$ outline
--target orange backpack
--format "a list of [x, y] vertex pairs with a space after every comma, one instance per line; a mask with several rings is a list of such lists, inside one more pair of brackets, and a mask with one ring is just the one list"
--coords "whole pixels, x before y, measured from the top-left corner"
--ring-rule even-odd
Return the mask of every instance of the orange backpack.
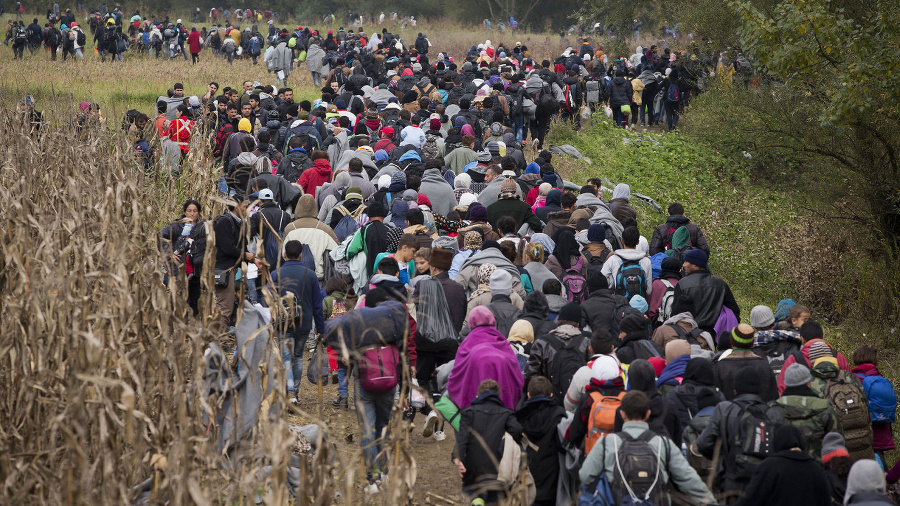
[[605, 396], [598, 392], [591, 392], [590, 395], [593, 400], [593, 402], [588, 420], [588, 432], [585, 438], [585, 447], [584, 454], [587, 455], [599, 439], [605, 435], [614, 432], [615, 414], [617, 409], [621, 404], [621, 400], [626, 395], [624, 391], [615, 396]]

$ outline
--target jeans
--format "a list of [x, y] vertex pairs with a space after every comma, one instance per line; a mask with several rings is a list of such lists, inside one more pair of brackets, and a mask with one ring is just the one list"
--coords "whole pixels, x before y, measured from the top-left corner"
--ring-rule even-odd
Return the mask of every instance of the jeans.
[[515, 132], [515, 138], [517, 143], [521, 144], [523, 139], [524, 133], [524, 116], [520, 116], [512, 120], [513, 128]]
[[[355, 386], [356, 396], [355, 394], [356, 409], [362, 434], [361, 443], [367, 467], [367, 478], [370, 482], [374, 482], [373, 469], [376, 464], [376, 459], [381, 450], [381, 433], [388, 426], [397, 389], [395, 388], [386, 393], [373, 393], [362, 389], [357, 379]], [[385, 459], [380, 467], [382, 472], [387, 472], [387, 462]]]
[[348, 390], [347, 367], [340, 365], [337, 372], [338, 382], [338, 393], [341, 398], [347, 398], [349, 394]]
[[178, 44], [185, 61], [187, 61], [187, 54], [184, 47], [184, 41], [182, 40]]
[[322, 75], [321, 74], [317, 72], [311, 71], [311, 74], [314, 85], [317, 88], [321, 88], [322, 79]]
[[289, 329], [285, 333], [283, 339], [293, 343], [293, 352], [291, 357], [291, 362], [290, 366], [293, 379], [293, 389], [289, 386], [289, 391], [294, 390], [290, 393], [295, 393], [299, 387], [303, 376], [303, 355], [305, 350], [305, 346], [310, 334], [310, 330]]
[[621, 111], [621, 106], [617, 106], [615, 107], [611, 107], [613, 114], [613, 121], [617, 127], [624, 127], [624, 119], [625, 121], [624, 115]]
[[255, 303], [259, 302], [256, 282], [257, 278], [248, 278], [247, 281], [248, 297], [251, 302]]
[[299, 388], [299, 381], [297, 381], [295, 386], [295, 381], [292, 369], [292, 357], [293, 339], [285, 336], [279, 336], [279, 343], [282, 353], [282, 358], [286, 371], [286, 389], [290, 395], [296, 395]]

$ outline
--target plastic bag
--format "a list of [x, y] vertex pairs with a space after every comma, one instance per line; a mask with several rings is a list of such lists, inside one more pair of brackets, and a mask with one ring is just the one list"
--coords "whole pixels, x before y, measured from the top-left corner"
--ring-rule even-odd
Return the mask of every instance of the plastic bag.
[[428, 342], [436, 345], [445, 344], [458, 344], [458, 334], [454, 329], [448, 309], [449, 305], [439, 281], [432, 279], [427, 279], [418, 282], [419, 298], [420, 302], [417, 306], [417, 335]]
[[624, 114], [630, 115], [631, 113], [631, 108], [629, 104], [626, 104], [621, 106], [621, 113]]
[[414, 388], [410, 388], [409, 401], [410, 407], [417, 409], [422, 408], [426, 406], [426, 402], [425, 397], [418, 388], [419, 386], [418, 382], [414, 377], [412, 380], [412, 384]]
[[604, 112], [607, 118], [611, 119], [613, 116], [613, 112], [611, 108], [612, 107], [606, 106], [604, 108]]
[[328, 356], [321, 342], [318, 342], [315, 349], [312, 354], [307, 365], [307, 379], [314, 384], [318, 384], [327, 385], [330, 373], [330, 366]]
[[588, 106], [584, 106], [581, 111], [581, 115], [582, 119], [590, 119], [591, 117], [591, 111], [589, 107]]
[[298, 55], [297, 60], [302, 63], [303, 61], [304, 63], [307, 57], [307, 51], [305, 50], [301, 50]]

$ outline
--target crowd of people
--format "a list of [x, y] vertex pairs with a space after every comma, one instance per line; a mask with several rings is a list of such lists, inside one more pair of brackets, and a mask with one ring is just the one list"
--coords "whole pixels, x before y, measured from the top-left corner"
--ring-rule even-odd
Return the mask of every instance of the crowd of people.
[[[392, 33], [319, 33], [306, 27], [298, 32], [275, 29], [264, 59], [282, 87], [247, 81], [232, 89], [213, 82], [201, 93], [189, 97], [180, 83], [158, 100], [154, 118], [137, 112], [125, 121], [148, 168], [161, 160], [175, 175], [194, 150], [210, 149], [221, 172], [219, 191], [230, 199], [227, 211], [209, 221], [198, 201], [185, 201], [182, 215], [158, 234], [168, 261], [166, 283], [184, 293], [196, 313], [205, 273], [213, 279], [219, 327], [224, 336], [234, 324], [237, 303], [292, 299], [296, 311], [278, 335], [288, 373], [284, 389], [299, 403], [305, 353], [328, 343], [331, 359], [324, 374], [337, 383], [336, 409], [356, 408], [368, 467], [366, 493], [378, 493], [390, 471], [379, 450], [392, 416], [403, 416], [406, 426], [439, 443], [453, 429], [456, 443], [446, 450], [473, 505], [497, 502], [522, 483], [515, 455], [520, 455], [531, 479], [523, 494], [532, 504], [668, 504], [892, 504], [885, 491], [900, 475], [884, 454], [896, 447], [891, 430], [897, 401], [890, 383], [878, 373], [878, 349], [864, 344], [848, 359], [834, 348], [810, 309], [786, 298], [775, 307], [740, 308], [728, 284], [710, 270], [715, 251], [681, 202], [668, 204], [665, 222], [652, 229], [640, 229], [629, 184], [604, 189], [601, 179], [566, 182], [553, 166], [558, 156], [542, 144], [553, 116], [578, 121], [583, 105], [632, 99], [645, 73], [670, 97], [672, 84], [683, 98], [696, 91], [697, 60], [657, 55], [653, 47], [610, 65], [591, 45], [539, 63], [523, 45], [478, 44], [458, 60], [435, 50], [424, 33], [410, 47]], [[321, 94], [315, 101], [297, 101], [286, 84], [301, 52]], [[359, 310], [382, 339], [357, 348], [334, 337], [334, 329], [350, 329]], [[404, 383], [399, 370], [408, 366], [415, 383]], [[161, 153], [152, 153], [146, 136], [159, 143]], [[646, 104], [651, 123], [658, 110]]]

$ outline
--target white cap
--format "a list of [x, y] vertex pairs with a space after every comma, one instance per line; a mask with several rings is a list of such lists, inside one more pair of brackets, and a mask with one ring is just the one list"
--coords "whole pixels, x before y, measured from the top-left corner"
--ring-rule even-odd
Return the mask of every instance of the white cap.
[[259, 193], [259, 199], [262, 200], [272, 200], [275, 198], [271, 189], [266, 188], [266, 189], [261, 190]]
[[180, 19], [177, 19], [176, 24], [182, 24], [182, 19], [178, 18]]

